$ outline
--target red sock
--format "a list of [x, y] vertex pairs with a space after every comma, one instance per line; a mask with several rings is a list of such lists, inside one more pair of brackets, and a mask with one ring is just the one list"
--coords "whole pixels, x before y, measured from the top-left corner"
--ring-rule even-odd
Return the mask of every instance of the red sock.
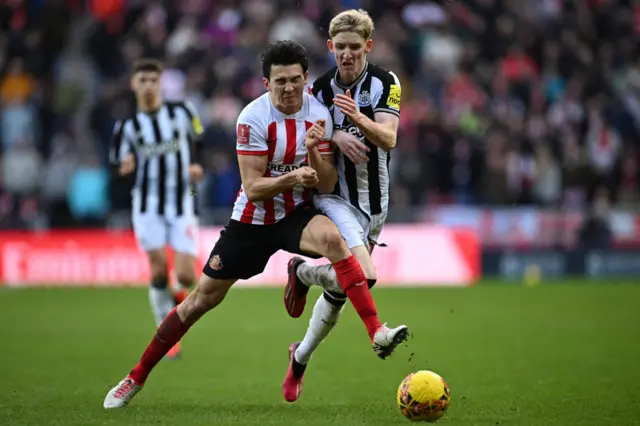
[[369, 289], [367, 283], [366, 277], [360, 265], [355, 256], [352, 255], [347, 258], [333, 264], [339, 284], [354, 307], [367, 329], [370, 339], [373, 339], [373, 335], [381, 325], [377, 315], [377, 310]]
[[129, 375], [137, 384], [141, 385], [145, 382], [151, 371], [157, 364], [167, 353], [184, 335], [190, 327], [182, 322], [177, 313], [177, 306], [167, 316], [159, 326], [154, 337], [151, 342], [145, 350], [139, 362], [131, 371]]

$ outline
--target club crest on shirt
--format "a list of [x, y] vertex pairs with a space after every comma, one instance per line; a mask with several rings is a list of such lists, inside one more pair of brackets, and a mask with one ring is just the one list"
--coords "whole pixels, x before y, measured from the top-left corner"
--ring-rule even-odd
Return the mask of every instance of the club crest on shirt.
[[222, 270], [223, 266], [220, 256], [216, 254], [211, 257], [209, 261], [209, 265], [211, 269], [215, 271], [219, 271]]
[[359, 93], [358, 98], [358, 102], [361, 107], [363, 107], [371, 105], [371, 95], [369, 91], [365, 90], [364, 90]]

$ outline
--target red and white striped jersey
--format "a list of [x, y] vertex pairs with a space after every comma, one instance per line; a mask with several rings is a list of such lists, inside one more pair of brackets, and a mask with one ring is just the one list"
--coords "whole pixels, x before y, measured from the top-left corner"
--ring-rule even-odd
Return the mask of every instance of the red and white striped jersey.
[[[326, 131], [324, 141], [319, 144], [319, 151], [324, 155], [334, 154], [330, 140], [333, 132], [333, 123], [331, 115], [326, 107], [306, 91], [303, 95], [303, 104], [301, 110], [292, 115], [285, 115], [274, 107], [267, 92], [246, 106], [240, 114], [237, 121], [237, 154], [267, 156], [268, 162], [264, 177], [277, 177], [304, 166], [308, 165], [307, 153], [304, 142], [306, 131], [318, 120], [326, 120]], [[231, 219], [244, 223], [258, 225], [274, 224], [288, 215], [299, 205], [311, 201], [312, 190], [298, 185], [269, 200], [253, 202], [248, 199], [242, 186], [234, 205]]]

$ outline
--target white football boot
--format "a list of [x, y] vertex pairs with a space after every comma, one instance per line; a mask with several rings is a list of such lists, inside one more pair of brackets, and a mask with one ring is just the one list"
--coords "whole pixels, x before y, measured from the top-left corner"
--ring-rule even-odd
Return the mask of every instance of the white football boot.
[[144, 387], [135, 383], [133, 379], [128, 376], [121, 381], [113, 388], [109, 392], [105, 398], [103, 405], [105, 409], [116, 408], [121, 408], [126, 406], [137, 393]]
[[396, 347], [408, 339], [409, 335], [409, 331], [407, 326], [403, 325], [393, 328], [387, 327], [385, 323], [375, 332], [372, 343], [373, 349], [377, 356], [383, 360], [392, 354]]

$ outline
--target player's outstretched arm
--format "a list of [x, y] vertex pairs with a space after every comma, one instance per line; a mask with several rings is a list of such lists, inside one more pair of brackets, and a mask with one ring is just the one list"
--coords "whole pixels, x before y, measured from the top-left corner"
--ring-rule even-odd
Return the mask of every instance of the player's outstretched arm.
[[238, 154], [238, 160], [243, 187], [248, 199], [253, 202], [258, 201], [268, 200], [285, 191], [292, 188], [299, 182], [295, 173], [290, 173], [276, 177], [264, 177], [268, 159], [266, 155], [252, 155]]

